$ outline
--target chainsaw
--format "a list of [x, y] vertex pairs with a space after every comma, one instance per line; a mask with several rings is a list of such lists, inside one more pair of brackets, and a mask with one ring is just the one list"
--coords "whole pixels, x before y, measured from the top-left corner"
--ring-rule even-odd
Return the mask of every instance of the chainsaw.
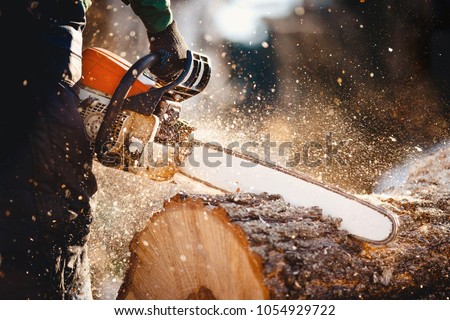
[[[206, 55], [188, 50], [184, 69], [172, 83], [161, 83], [148, 72], [149, 68], [159, 62], [159, 56], [152, 52], [132, 63], [107, 50], [93, 47], [83, 50], [83, 75], [80, 86], [80, 112], [84, 122], [86, 134], [94, 151], [94, 159], [106, 166], [145, 176], [157, 181], [172, 179], [178, 174], [193, 181], [225, 193], [246, 192], [258, 193], [265, 192], [280, 195], [292, 205], [309, 207], [318, 205], [324, 214], [340, 220], [339, 227], [358, 239], [376, 244], [385, 244], [393, 240], [397, 233], [399, 224], [396, 216], [384, 208], [351, 194], [275, 164], [215, 144], [198, 141], [193, 137], [194, 127], [180, 118], [182, 102], [202, 92], [209, 82], [211, 73], [210, 60]], [[214, 153], [214, 165], [204, 159], [205, 151], [209, 154]]]

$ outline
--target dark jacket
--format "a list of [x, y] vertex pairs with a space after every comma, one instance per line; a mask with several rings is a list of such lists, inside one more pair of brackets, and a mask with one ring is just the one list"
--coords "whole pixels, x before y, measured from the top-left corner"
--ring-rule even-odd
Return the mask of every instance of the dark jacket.
[[[68, 68], [62, 69], [59, 67], [65, 64], [67, 65], [66, 61], [48, 61], [47, 65], [54, 65], [48, 72], [58, 78], [61, 78], [66, 82], [72, 85], [80, 79], [81, 73], [82, 33], [86, 25], [86, 12], [91, 4], [91, 0], [66, 0], [62, 1], [58, 0], [17, 0], [1, 2], [2, 19], [17, 19], [17, 12], [29, 12], [30, 19], [35, 22], [22, 22], [22, 29], [31, 29], [38, 34], [41, 49], [49, 50], [48, 56], [58, 57], [65, 56], [61, 50], [70, 51], [70, 63]], [[173, 20], [170, 4], [170, 0], [122, 0], [126, 5], [130, 5], [134, 12], [142, 21], [148, 32], [153, 33], [163, 31]], [[5, 13], [11, 17], [4, 17]]]

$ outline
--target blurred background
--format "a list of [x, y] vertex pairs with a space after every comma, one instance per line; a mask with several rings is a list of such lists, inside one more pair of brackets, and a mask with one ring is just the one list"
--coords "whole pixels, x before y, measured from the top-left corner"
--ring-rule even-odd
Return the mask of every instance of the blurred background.
[[[378, 177], [390, 168], [415, 153], [424, 151], [448, 139], [449, 128], [450, 74], [449, 52], [450, 40], [450, 1], [444, 0], [227, 0], [203, 0], [181, 1], [172, 1], [175, 18], [191, 50], [205, 52], [212, 59], [213, 77], [205, 93], [186, 102], [183, 116], [197, 127], [197, 137], [222, 142], [262, 139], [269, 133], [272, 140], [293, 142], [292, 154], [312, 140], [324, 144], [326, 134], [331, 132], [335, 141], [346, 141], [345, 147], [339, 150], [347, 165], [324, 165], [311, 168], [300, 162], [296, 169], [309, 173], [325, 181], [359, 192], [371, 192]], [[89, 11], [88, 24], [84, 46], [100, 46], [115, 52], [132, 62], [148, 51], [148, 41], [142, 24], [120, 0], [97, 0]]]
[[[356, 194], [369, 194], [396, 183], [395, 179], [403, 179], [399, 168], [440, 148], [448, 147], [450, 114], [450, 0], [205, 0], [179, 1], [172, 0], [173, 11], [181, 32], [192, 50], [206, 53], [212, 60], [212, 78], [205, 92], [183, 103], [182, 116], [197, 128], [196, 138], [223, 143], [255, 141], [262, 144], [268, 137], [278, 145], [284, 142], [291, 142], [290, 153], [281, 157], [275, 147], [271, 159], [283, 166], [297, 154], [304, 156], [305, 147], [317, 142], [337, 152], [340, 161], [330, 160], [324, 150], [316, 149], [312, 157], [321, 163], [313, 166], [299, 160], [293, 169], [308, 174], [317, 179]], [[110, 50], [133, 62], [148, 52], [148, 41], [142, 24], [120, 0], [96, 0], [89, 11], [84, 46], [99, 46]], [[117, 181], [112, 173], [103, 168], [97, 168], [101, 189], [97, 197], [99, 212], [133, 212], [133, 223], [127, 233], [131, 235], [158, 200], [164, 186], [150, 194], [144, 181], [129, 178], [120, 180], [123, 197], [111, 193]], [[115, 244], [124, 247], [129, 243], [122, 238]], [[117, 263], [124, 257], [116, 257], [112, 267], [121, 269]], [[104, 234], [112, 231], [102, 224]], [[264, 153], [261, 147], [256, 152]], [[134, 207], [129, 207], [130, 199]]]

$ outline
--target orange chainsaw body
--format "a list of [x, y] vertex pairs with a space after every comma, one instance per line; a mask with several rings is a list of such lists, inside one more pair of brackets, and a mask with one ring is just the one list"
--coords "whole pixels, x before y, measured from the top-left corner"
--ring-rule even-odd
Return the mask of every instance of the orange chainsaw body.
[[[83, 76], [81, 80], [81, 84], [101, 92], [111, 97], [122, 78], [132, 65], [131, 63], [118, 55], [104, 49], [95, 47], [83, 49], [82, 66], [82, 72]], [[155, 82], [151, 79], [143, 74], [141, 74], [137, 79], [129, 91], [128, 96], [132, 96], [141, 93], [146, 92], [153, 86], [155, 86]]]

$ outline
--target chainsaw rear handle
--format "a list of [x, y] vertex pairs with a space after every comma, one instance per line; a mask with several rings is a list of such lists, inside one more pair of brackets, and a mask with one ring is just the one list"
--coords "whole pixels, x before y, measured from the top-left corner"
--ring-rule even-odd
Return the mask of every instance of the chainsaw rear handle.
[[[153, 113], [165, 93], [183, 83], [187, 83], [189, 87], [193, 87], [205, 81], [197, 81], [190, 83], [194, 60], [192, 52], [188, 49], [186, 65], [181, 74], [172, 82], [164, 86], [158, 88], [152, 87], [145, 93], [136, 96], [145, 95], [147, 98], [151, 96], [152, 105], [141, 108], [124, 108], [124, 102], [132, 86], [139, 76], [146, 70], [158, 62], [161, 59], [157, 53], [150, 53], [137, 60], [127, 71], [120, 81], [112, 96], [108, 105], [102, 122], [98, 131], [95, 143], [95, 150], [97, 158], [103, 165], [108, 165], [109, 161], [102, 161], [108, 151], [108, 143], [113, 132], [114, 124], [121, 112], [125, 109], [129, 109], [139, 113], [148, 115]], [[200, 91], [207, 85], [204, 82]], [[206, 80], [206, 82], [209, 80], [209, 74]]]

